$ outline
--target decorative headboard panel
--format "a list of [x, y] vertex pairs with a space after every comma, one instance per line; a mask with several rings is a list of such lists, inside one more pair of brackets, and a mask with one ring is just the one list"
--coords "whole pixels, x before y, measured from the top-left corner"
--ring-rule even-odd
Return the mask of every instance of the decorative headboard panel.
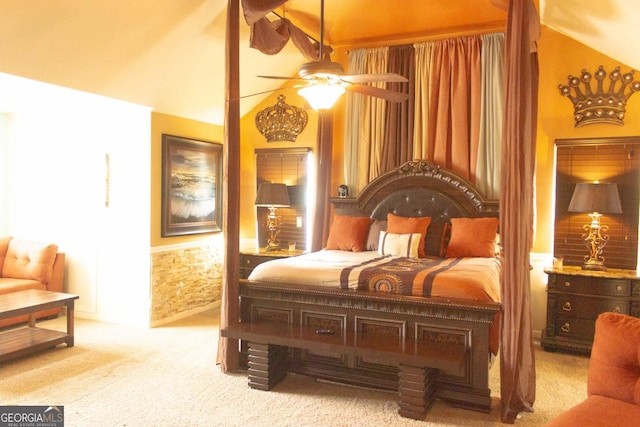
[[[368, 215], [380, 219], [378, 215], [386, 215], [385, 209], [398, 209], [398, 214], [405, 216], [416, 216], [416, 213], [423, 212], [422, 216], [437, 214], [448, 212], [448, 217], [463, 216], [467, 217], [498, 216], [498, 200], [485, 200], [472, 183], [452, 172], [426, 160], [415, 160], [406, 163], [380, 176], [369, 183], [360, 193], [357, 198], [332, 198], [331, 201], [340, 213], [355, 215]], [[392, 208], [393, 203], [399, 204]]]
[[427, 235], [426, 249], [438, 247], [445, 226], [451, 218], [462, 217], [497, 217], [499, 213], [499, 201], [486, 201], [472, 183], [454, 173], [426, 160], [418, 160], [408, 162], [382, 175], [369, 183], [356, 198], [331, 198], [336, 212], [345, 215], [365, 215], [377, 220], [386, 220], [388, 213], [406, 217], [417, 217], [428, 216], [432, 218]]

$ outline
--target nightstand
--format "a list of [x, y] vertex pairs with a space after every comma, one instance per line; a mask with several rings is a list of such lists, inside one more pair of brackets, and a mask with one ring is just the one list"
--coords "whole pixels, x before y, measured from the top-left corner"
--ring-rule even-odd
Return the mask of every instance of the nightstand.
[[301, 255], [305, 252], [300, 250], [292, 251], [285, 250], [275, 251], [268, 251], [262, 250], [252, 252], [248, 251], [244, 251], [240, 252], [240, 257], [239, 264], [240, 262], [239, 271], [240, 279], [247, 279], [250, 274], [256, 266], [264, 262], [281, 258], [284, 258]]
[[542, 335], [541, 343], [543, 348], [548, 351], [562, 350], [586, 354], [590, 354], [595, 330], [595, 321], [600, 313], [610, 311], [640, 317], [640, 278], [636, 270], [609, 269], [605, 271], [592, 271], [573, 266], [565, 266], [561, 268], [544, 269], [548, 277], [547, 300], [547, 323]]

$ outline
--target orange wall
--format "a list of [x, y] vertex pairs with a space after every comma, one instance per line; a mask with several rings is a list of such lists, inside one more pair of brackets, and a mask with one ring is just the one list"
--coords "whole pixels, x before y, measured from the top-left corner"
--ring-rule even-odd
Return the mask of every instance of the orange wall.
[[223, 143], [223, 127], [179, 117], [158, 113], [152, 113], [151, 134], [151, 221], [150, 243], [151, 247], [190, 242], [201, 240], [210, 235], [202, 234], [161, 238], [161, 208], [162, 134], [167, 134], [206, 141]]
[[[536, 158], [536, 210], [536, 231], [533, 252], [552, 253], [554, 196], [554, 143], [556, 139], [567, 138], [588, 138], [618, 136], [640, 136], [640, 95], [634, 95], [629, 99], [623, 127], [609, 124], [595, 124], [574, 128], [573, 106], [570, 100], [559, 93], [558, 84], [567, 85], [569, 75], [580, 76], [583, 68], [593, 74], [601, 64], [608, 74], [618, 65], [623, 73], [630, 71], [630, 67], [591, 49], [544, 26], [539, 46], [540, 77], [539, 92], [538, 127]], [[636, 79], [640, 79], [640, 75], [636, 75]]]

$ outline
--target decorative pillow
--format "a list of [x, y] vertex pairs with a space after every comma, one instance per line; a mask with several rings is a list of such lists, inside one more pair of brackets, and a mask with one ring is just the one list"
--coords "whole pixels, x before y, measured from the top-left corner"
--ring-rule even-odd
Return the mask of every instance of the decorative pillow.
[[371, 251], [377, 251], [379, 247], [380, 232], [387, 230], [387, 221], [375, 220], [370, 226], [367, 241], [366, 250]]
[[418, 258], [418, 247], [420, 246], [421, 238], [420, 233], [402, 234], [395, 234], [382, 231], [381, 230], [378, 248], [378, 253], [381, 255], [388, 255], [414, 258]]
[[499, 222], [498, 218], [451, 218], [451, 233], [446, 252], [447, 257], [495, 257], [495, 241]]
[[358, 252], [364, 251], [366, 247], [366, 241], [368, 236], [371, 219], [368, 217], [357, 217], [344, 215], [334, 214], [333, 221], [325, 249], [340, 250]]
[[20, 279], [27, 279], [36, 280], [47, 285], [51, 277], [52, 270], [58, 248], [58, 245], [19, 239], [14, 238], [10, 240], [2, 269], [2, 276]]
[[387, 218], [388, 223], [387, 230], [388, 233], [402, 234], [421, 233], [421, 242], [418, 249], [418, 254], [420, 258], [426, 257], [425, 250], [425, 239], [429, 225], [431, 222], [431, 217], [403, 217], [388, 213]]

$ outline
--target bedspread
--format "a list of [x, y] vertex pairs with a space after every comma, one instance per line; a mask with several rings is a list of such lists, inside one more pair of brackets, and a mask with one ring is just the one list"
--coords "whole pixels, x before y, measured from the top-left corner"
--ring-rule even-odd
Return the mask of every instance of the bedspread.
[[500, 264], [496, 258], [434, 258], [414, 259], [379, 255], [375, 251], [357, 252], [322, 250], [295, 257], [278, 259], [258, 265], [249, 276], [249, 280], [254, 280], [349, 289], [366, 290], [416, 296], [457, 298], [478, 301], [500, 301], [499, 284]]

